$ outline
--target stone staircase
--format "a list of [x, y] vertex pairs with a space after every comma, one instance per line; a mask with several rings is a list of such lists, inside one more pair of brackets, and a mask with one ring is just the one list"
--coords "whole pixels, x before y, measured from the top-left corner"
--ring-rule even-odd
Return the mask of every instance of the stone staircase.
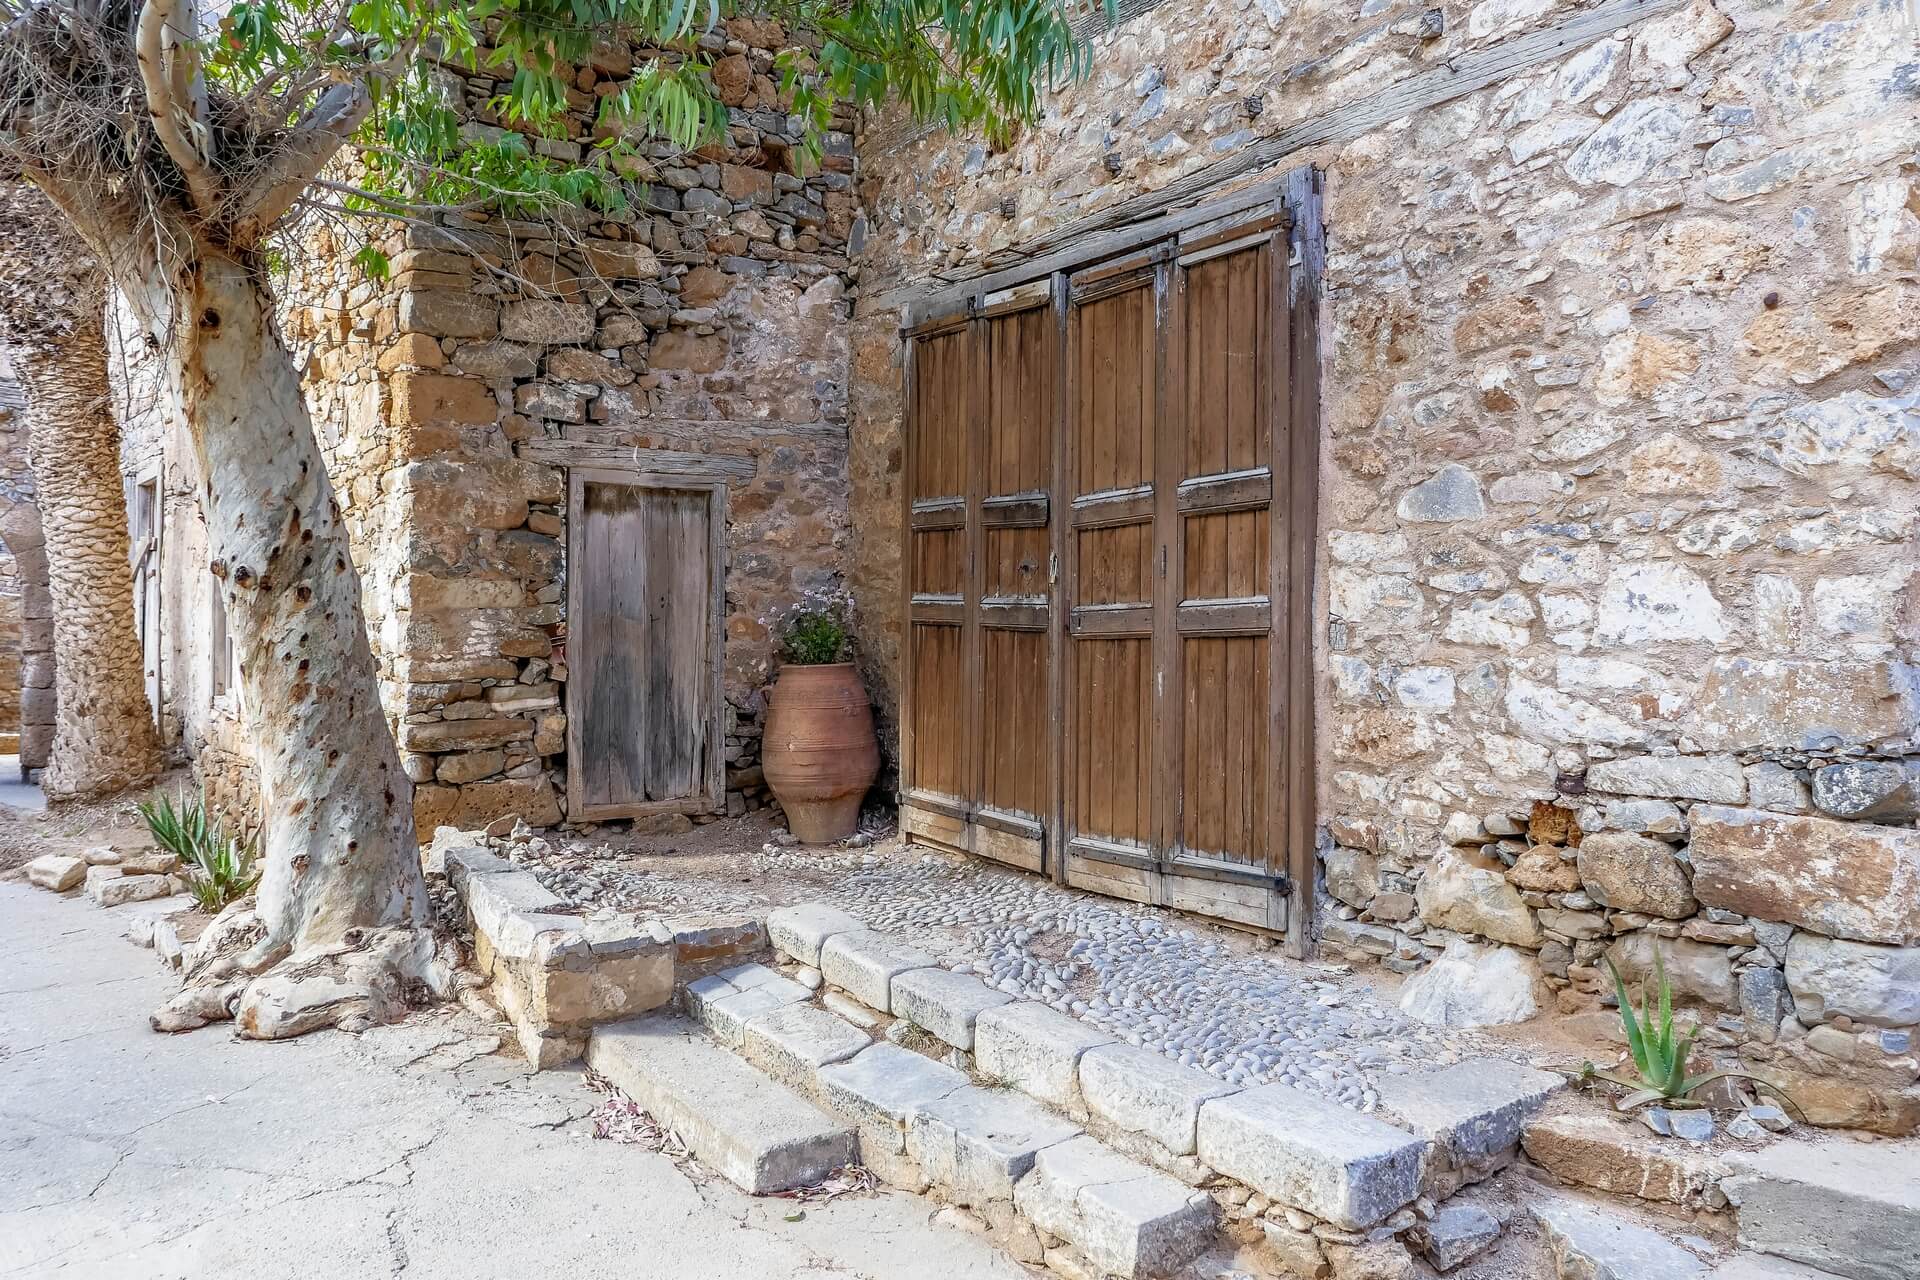
[[[1283, 1083], [1239, 1088], [1042, 1004], [1017, 1000], [825, 905], [781, 908], [749, 930], [734, 922], [721, 955], [767, 938], [788, 973], [754, 960], [713, 971], [684, 963], [671, 1007], [591, 1027], [587, 1062], [677, 1134], [698, 1159], [753, 1194], [812, 1185], [855, 1158], [890, 1185], [967, 1208], [1014, 1257], [1076, 1277], [1216, 1274], [1223, 1255], [1258, 1272], [1303, 1278], [1465, 1273], [1516, 1218], [1456, 1192], [1482, 1184], [1527, 1152], [1527, 1173], [1502, 1179], [1523, 1227], [1520, 1264], [1561, 1280], [1920, 1280], [1920, 1146], [1784, 1140], [1763, 1150], [1715, 1154], [1654, 1136], [1601, 1110], [1553, 1103], [1563, 1078], [1492, 1057], [1381, 1081], [1379, 1112], [1364, 1115]], [[683, 950], [700, 929], [672, 922], [655, 932]], [[1743, 1246], [1730, 1256], [1695, 1230], [1711, 1225]], [[1490, 1262], [1504, 1276], [1514, 1249]]]
[[[1557, 1076], [1491, 1058], [1399, 1084], [1386, 1105], [1395, 1120], [1359, 1114], [1282, 1083], [1240, 1091], [1204, 1072], [1127, 1044], [1048, 1006], [1014, 1000], [830, 908], [810, 905], [772, 912], [766, 927], [777, 951], [819, 978], [800, 983], [761, 963], [742, 964], [689, 982], [681, 995], [686, 1017], [660, 1013], [594, 1030], [587, 1061], [675, 1131], [695, 1155], [747, 1190], [766, 1192], [817, 1182], [854, 1154], [887, 1183], [973, 1209], [1022, 1257], [1074, 1275], [1167, 1276], [1225, 1240], [1220, 1202], [1198, 1185], [1232, 1178], [1265, 1213], [1252, 1218], [1278, 1273], [1323, 1274], [1331, 1252], [1390, 1245], [1397, 1236], [1451, 1266], [1478, 1224], [1441, 1224], [1437, 1244], [1427, 1206], [1512, 1159], [1523, 1123], [1563, 1082]], [[827, 1005], [855, 1009], [892, 1026], [883, 1039]]]

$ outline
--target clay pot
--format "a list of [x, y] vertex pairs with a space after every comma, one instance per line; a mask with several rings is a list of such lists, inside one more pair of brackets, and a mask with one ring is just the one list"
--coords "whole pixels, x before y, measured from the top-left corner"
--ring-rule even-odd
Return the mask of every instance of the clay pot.
[[762, 743], [762, 766], [766, 780], [786, 812], [789, 831], [805, 843], [829, 843], [845, 839], [855, 833], [862, 799], [878, 773], [879, 757], [870, 703], [853, 663], [783, 666], [768, 696], [769, 708]]

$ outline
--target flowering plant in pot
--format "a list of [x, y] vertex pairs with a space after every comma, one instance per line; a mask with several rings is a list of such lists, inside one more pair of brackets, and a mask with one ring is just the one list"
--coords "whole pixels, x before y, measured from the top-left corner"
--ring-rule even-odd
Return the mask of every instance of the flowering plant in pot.
[[856, 830], [862, 798], [878, 773], [879, 757], [870, 703], [854, 664], [848, 659], [849, 635], [841, 608], [804, 608], [788, 618], [782, 630], [783, 665], [770, 691], [762, 747], [762, 765], [766, 781], [785, 810], [789, 829], [803, 843], [829, 843], [850, 837]]

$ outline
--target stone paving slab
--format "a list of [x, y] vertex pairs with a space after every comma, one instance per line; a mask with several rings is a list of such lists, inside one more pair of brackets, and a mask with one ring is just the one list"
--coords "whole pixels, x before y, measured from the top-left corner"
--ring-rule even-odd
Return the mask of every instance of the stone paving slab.
[[819, 1078], [823, 1102], [837, 1115], [857, 1125], [864, 1143], [873, 1142], [883, 1153], [896, 1154], [906, 1151], [906, 1129], [914, 1113], [968, 1085], [966, 1074], [888, 1042], [873, 1045], [850, 1059], [821, 1068]]
[[803, 986], [763, 965], [749, 964], [709, 975], [688, 984], [685, 989], [688, 1012], [724, 1044], [736, 1049], [743, 1046], [746, 1022], [760, 1015], [809, 1000], [812, 994]]
[[983, 1076], [1010, 1084], [1039, 1099], [1078, 1114], [1084, 1107], [1078, 1085], [1078, 1063], [1088, 1049], [1113, 1042], [1113, 1037], [1070, 1016], [1034, 1002], [1017, 1002], [984, 1011], [975, 1021], [975, 1064]]
[[1699, 1258], [1652, 1229], [1634, 1222], [1612, 1207], [1572, 1200], [1540, 1198], [1528, 1205], [1553, 1255], [1558, 1276], [1574, 1280], [1585, 1276], [1597, 1280], [1702, 1280], [1707, 1268]]
[[1405, 1128], [1457, 1158], [1480, 1162], [1514, 1149], [1525, 1126], [1551, 1096], [1569, 1087], [1566, 1077], [1501, 1059], [1474, 1059], [1432, 1073], [1395, 1077], [1381, 1084], [1381, 1104], [1400, 1118]]
[[1103, 1272], [1126, 1277], [1147, 1277], [1167, 1274], [1193, 1258], [1209, 1244], [1215, 1224], [1215, 1206], [1207, 1195], [1115, 1153], [1085, 1135], [1039, 1150], [1032, 1169], [1014, 1187], [1015, 1206], [1042, 1229], [1067, 1240]]
[[1285, 1084], [1272, 1084], [1204, 1103], [1197, 1126], [1197, 1154], [1204, 1163], [1287, 1206], [1306, 1211], [1351, 1231], [1371, 1227], [1413, 1200], [1419, 1192], [1422, 1162], [1429, 1144], [1378, 1119], [1358, 1114]]
[[891, 1012], [891, 988], [895, 977], [915, 969], [927, 968], [936, 965], [936, 959], [925, 952], [882, 934], [863, 929], [836, 934], [821, 946], [819, 966], [826, 981], [880, 1012]]
[[1204, 1072], [1176, 1063], [1153, 1051], [1131, 1045], [1111, 1044], [1088, 1048], [1079, 1061], [1079, 1087], [1089, 1112], [1124, 1130], [1145, 1134], [1176, 1155], [1193, 1155], [1199, 1111], [1203, 1102], [1239, 1091]]
[[981, 1012], [1013, 1002], [1013, 996], [991, 989], [974, 977], [937, 968], [919, 968], [902, 973], [893, 979], [891, 994], [891, 1012], [924, 1029], [956, 1048], [970, 1052], [974, 1046], [976, 1019]]
[[1707, 1274], [1706, 1280], [1846, 1280], [1846, 1278], [1784, 1259], [1762, 1254], [1742, 1251], [1723, 1261]]
[[764, 1194], [813, 1184], [856, 1157], [855, 1134], [847, 1127], [702, 1034], [693, 1023], [671, 1014], [655, 1014], [594, 1029], [586, 1053], [591, 1066], [681, 1138], [698, 1158], [750, 1194]]
[[766, 924], [769, 937], [776, 948], [803, 964], [819, 968], [822, 947], [834, 934], [867, 929], [862, 921], [846, 912], [822, 903], [803, 903], [777, 909], [769, 913]]
[[1727, 1159], [1736, 1172], [1720, 1184], [1737, 1209], [1741, 1245], [1860, 1280], [1911, 1280], [1920, 1270], [1920, 1141], [1862, 1143], [1842, 1140], [1779, 1142], [1762, 1150], [1728, 1152]]
[[916, 1109], [909, 1121], [906, 1150], [930, 1181], [942, 1187], [959, 1205], [980, 1205], [1011, 1200], [1015, 1183], [1030, 1170], [1039, 1150], [1080, 1135], [1081, 1130], [1018, 1091], [966, 1086]]
[[810, 1004], [796, 1003], [756, 1015], [744, 1023], [741, 1051], [745, 1059], [803, 1096], [817, 1097], [819, 1068], [849, 1059], [873, 1043], [865, 1032], [827, 1011]]

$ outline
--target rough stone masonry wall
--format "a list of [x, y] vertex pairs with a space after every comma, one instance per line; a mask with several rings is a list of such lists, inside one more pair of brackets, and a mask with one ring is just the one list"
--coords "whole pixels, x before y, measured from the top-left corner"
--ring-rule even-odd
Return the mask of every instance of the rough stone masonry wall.
[[[302, 356], [331, 471], [350, 518], [388, 707], [415, 790], [419, 828], [478, 827], [511, 813], [539, 827], [562, 821], [565, 801], [565, 470], [520, 457], [525, 442], [556, 439], [751, 456], [756, 475], [730, 486], [725, 660], [729, 810], [764, 802], [758, 751], [763, 686], [772, 666], [771, 620], [798, 601], [841, 591], [846, 534], [846, 245], [853, 211], [851, 135], [830, 133], [818, 172], [798, 177], [799, 139], [778, 107], [770, 71], [780, 32], [737, 19], [712, 37], [718, 89], [731, 114], [727, 140], [688, 155], [655, 145], [643, 172], [645, 199], [629, 213], [581, 216], [563, 233], [508, 218], [451, 218], [390, 237], [391, 280], [367, 279], [329, 229], [316, 230], [289, 291], [288, 337]], [[605, 47], [576, 72], [569, 136], [534, 141], [541, 152], [571, 161], [593, 142], [595, 105], [646, 51]], [[441, 82], [481, 132], [501, 127], [487, 104], [501, 86], [483, 51], [473, 66], [440, 68]]]
[[[1920, 196], [1914, 148], [1920, 85], [1914, 30], [1897, 0], [1764, 3], [1696, 0], [1358, 136], [1285, 157], [1325, 167], [1328, 247], [1323, 338], [1318, 754], [1327, 848], [1323, 938], [1332, 950], [1417, 970], [1455, 937], [1519, 948], [1540, 966], [1565, 1012], [1597, 1008], [1604, 955], [1634, 974], [1661, 955], [1686, 999], [1708, 1009], [1707, 1042], [1789, 1074], [1854, 1080], [1802, 1091], [1845, 1119], [1892, 1129], [1920, 1125], [1912, 1028], [1920, 1021], [1920, 861], [1914, 521], [1920, 508]], [[871, 221], [854, 355], [856, 590], [870, 618], [897, 616], [900, 381], [896, 315], [865, 300], [1169, 183], [1291, 126], [1372, 100], [1387, 86], [1592, 8], [1544, 0], [1334, 5], [1322, 0], [1170, 0], [1100, 41], [1094, 80], [1052, 99], [1046, 121], [1004, 152], [945, 136], [862, 154], [862, 204]]]

